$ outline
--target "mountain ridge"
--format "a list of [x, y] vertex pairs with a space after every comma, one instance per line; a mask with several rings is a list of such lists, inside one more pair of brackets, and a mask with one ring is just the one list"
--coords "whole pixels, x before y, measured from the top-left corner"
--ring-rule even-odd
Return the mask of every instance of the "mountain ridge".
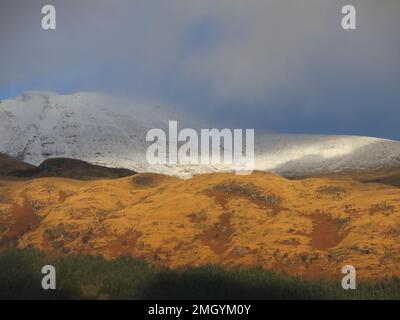
[[[213, 172], [229, 172], [235, 170], [230, 165], [149, 165], [146, 160], [146, 151], [149, 145], [145, 140], [146, 132], [153, 128], [167, 129], [169, 120], [178, 120], [179, 127], [204, 128], [202, 120], [194, 120], [180, 112], [160, 107], [153, 103], [120, 99], [104, 94], [86, 92], [66, 95], [44, 92], [29, 92], [13, 99], [0, 101], [0, 151], [18, 159], [37, 166], [46, 159], [59, 157], [83, 160], [90, 163], [110, 167], [124, 168], [139, 172], [153, 172], [184, 177]], [[288, 177], [296, 177], [325, 174], [331, 174], [348, 171], [358, 171], [400, 167], [400, 142], [391, 140], [369, 137], [339, 135], [279, 134], [255, 134], [255, 170], [270, 171]]]
[[112, 179], [125, 177], [134, 175], [137, 173], [129, 169], [117, 168], [112, 168], [90, 164], [82, 160], [62, 158], [53, 158], [44, 160], [38, 167], [34, 166], [12, 158], [6, 155], [0, 154], [0, 177], [4, 179], [31, 179], [52, 177], [61, 178], [66, 178], [78, 180], [87, 180], [107, 178]]

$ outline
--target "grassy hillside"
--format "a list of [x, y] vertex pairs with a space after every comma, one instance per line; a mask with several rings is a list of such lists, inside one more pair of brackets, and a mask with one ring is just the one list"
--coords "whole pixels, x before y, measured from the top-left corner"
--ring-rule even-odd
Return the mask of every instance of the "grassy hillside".
[[[258, 268], [225, 269], [223, 266], [209, 265], [172, 270], [165, 268], [157, 268], [141, 260], [130, 257], [122, 257], [112, 260], [106, 260], [99, 256], [80, 256], [76, 255], [48, 256], [32, 248], [26, 249], [16, 249], [5, 251], [0, 254], [0, 299], [75, 299], [79, 298], [88, 299], [400, 299], [400, 278], [390, 278], [374, 284], [360, 283], [356, 290], [343, 290], [339, 281], [311, 281], [298, 277], [288, 276]], [[55, 265], [57, 272], [57, 290], [47, 291], [41, 289], [41, 267], [47, 264]]]
[[237, 176], [233, 174], [213, 174], [197, 176], [187, 180], [149, 173], [118, 179], [106, 179], [87, 181], [57, 178], [44, 178], [25, 181], [0, 181], [0, 247], [35, 247], [48, 253], [61, 254], [100, 255], [108, 259], [129, 255], [142, 258], [155, 265], [173, 268], [211, 264], [248, 267], [260, 266], [267, 269], [315, 278], [338, 277], [344, 265], [350, 264], [356, 267], [358, 277], [380, 279], [398, 274], [400, 263], [400, 189], [379, 184], [366, 184], [346, 179], [309, 179], [293, 181], [268, 173], [256, 172], [248, 176]]

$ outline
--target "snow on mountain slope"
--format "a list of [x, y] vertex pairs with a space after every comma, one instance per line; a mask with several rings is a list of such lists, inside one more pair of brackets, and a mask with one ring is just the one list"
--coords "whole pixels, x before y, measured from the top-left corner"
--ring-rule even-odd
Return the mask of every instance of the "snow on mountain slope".
[[372, 169], [391, 168], [400, 166], [400, 142], [389, 140], [369, 137], [353, 136], [325, 135], [268, 135], [256, 137], [256, 147], [257, 152], [256, 161], [256, 170], [271, 171], [287, 176], [295, 176], [319, 174], [349, 171], [372, 170]]
[[[0, 101], [0, 153], [5, 153], [20, 160], [37, 165], [47, 158], [62, 157], [72, 158], [106, 166], [127, 168], [137, 171], [150, 171], [182, 176], [215, 171], [228, 171], [233, 168], [226, 166], [197, 166], [193, 165], [163, 166], [149, 166], [145, 160], [145, 155], [148, 145], [145, 140], [145, 135], [148, 130], [154, 128], [168, 128], [168, 120], [178, 120], [178, 127], [208, 128], [180, 114], [174, 113], [146, 102], [117, 99], [103, 94], [93, 93], [80, 93], [69, 95], [61, 95], [43, 92], [30, 92], [13, 99]], [[349, 170], [364, 170], [400, 166], [400, 142], [368, 137], [276, 134], [255, 135], [255, 169], [273, 171], [286, 176], [321, 174]]]
[[14, 99], [5, 100], [0, 103], [0, 152], [6, 153], [20, 160], [37, 165], [47, 158], [56, 157], [63, 157], [80, 159], [88, 162], [115, 167], [124, 167], [138, 170], [146, 168], [144, 155], [147, 147], [145, 143], [145, 135], [148, 130], [155, 127], [165, 127], [167, 120], [176, 118], [159, 108], [139, 101], [130, 106], [128, 101], [119, 100], [103, 94], [87, 93], [79, 93], [71, 95], [59, 95], [41, 92], [30, 92]]

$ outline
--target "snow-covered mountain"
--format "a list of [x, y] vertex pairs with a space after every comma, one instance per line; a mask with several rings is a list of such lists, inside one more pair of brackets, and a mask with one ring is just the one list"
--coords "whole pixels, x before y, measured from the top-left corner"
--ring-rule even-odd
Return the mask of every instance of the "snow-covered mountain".
[[[28, 92], [14, 99], [0, 101], [0, 152], [8, 154], [17, 159], [37, 165], [47, 158], [60, 157], [79, 159], [92, 163], [113, 167], [120, 167], [140, 171], [150, 171], [183, 176], [189, 176], [195, 173], [230, 170], [229, 166], [149, 166], [145, 159], [145, 155], [148, 145], [145, 140], [146, 131], [153, 128], [168, 128], [168, 120], [178, 120], [179, 127], [208, 128], [206, 126], [196, 123], [187, 116], [157, 106], [153, 103], [116, 98], [107, 95], [95, 93], [80, 93], [69, 95], [60, 95], [44, 92]], [[312, 135], [268, 134], [259, 135], [255, 135], [255, 169], [273, 171], [287, 176], [320, 174], [349, 170], [373, 169], [400, 166], [400, 142], [369, 137]]]
[[166, 120], [176, 118], [164, 109], [146, 102], [117, 99], [107, 95], [94, 93], [80, 93], [69, 95], [60, 95], [44, 92], [28, 92], [14, 99], [5, 100], [0, 102], [0, 152], [8, 154], [17, 159], [37, 165], [47, 158], [60, 157], [79, 159], [93, 163], [116, 167], [123, 167], [141, 171], [146, 169], [144, 154], [147, 147], [145, 143], [145, 133], [152, 128], [165, 128]]

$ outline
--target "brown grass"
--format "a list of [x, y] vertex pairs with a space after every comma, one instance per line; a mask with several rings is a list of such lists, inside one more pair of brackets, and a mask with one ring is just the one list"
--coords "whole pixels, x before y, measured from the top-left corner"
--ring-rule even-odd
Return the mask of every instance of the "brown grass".
[[139, 174], [134, 177], [88, 181], [54, 178], [44, 178], [27, 181], [0, 181], [0, 228], [1, 246], [12, 238], [19, 247], [33, 246], [49, 253], [62, 254], [66, 252], [84, 254], [99, 254], [109, 259], [128, 254], [147, 259], [151, 262], [176, 268], [183, 266], [211, 263], [221, 263], [227, 266], [257, 266], [313, 277], [331, 275], [340, 276], [341, 266], [351, 264], [357, 268], [359, 277], [377, 278], [397, 274], [400, 266], [400, 243], [398, 233], [393, 231], [400, 228], [400, 189], [387, 187], [377, 184], [365, 184], [346, 179], [322, 179], [290, 180], [267, 173], [255, 172], [248, 176], [236, 176], [232, 174], [214, 174], [202, 175], [186, 180], [154, 174]]

